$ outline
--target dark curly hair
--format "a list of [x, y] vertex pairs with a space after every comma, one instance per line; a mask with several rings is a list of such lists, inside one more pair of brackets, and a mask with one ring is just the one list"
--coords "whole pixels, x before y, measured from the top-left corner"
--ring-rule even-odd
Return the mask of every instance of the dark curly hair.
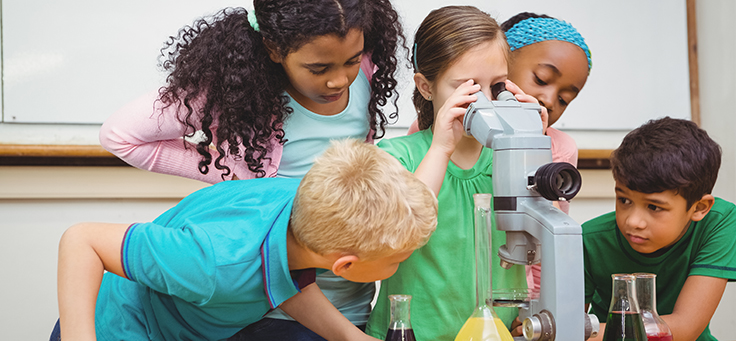
[[531, 12], [522, 12], [515, 15], [508, 19], [504, 22], [500, 26], [503, 31], [506, 32], [519, 22], [531, 18], [537, 18], [554, 19], [554, 18], [544, 14], [538, 14]]
[[[258, 25], [258, 31], [249, 24], [248, 13], [244, 8], [227, 8], [210, 17], [202, 18], [180, 29], [176, 37], [170, 37], [161, 50], [160, 65], [168, 74], [165, 85], [159, 92], [161, 100], [165, 106], [181, 103], [188, 109], [179, 119], [188, 129], [184, 137], [192, 137], [196, 128], [194, 122], [200, 121], [204, 135], [195, 148], [202, 156], [198, 170], [205, 175], [213, 161], [209, 146], [214, 142], [219, 155], [214, 161], [214, 168], [223, 171], [223, 179], [232, 172], [222, 160], [229, 155], [235, 160], [246, 162], [249, 169], [259, 177], [264, 177], [263, 160], [267, 158], [271, 139], [275, 136], [283, 144], [285, 135], [281, 125], [292, 110], [288, 105], [290, 99], [284, 93], [289, 81], [282, 67], [270, 59], [263, 40], [268, 40], [283, 57], [297, 50], [316, 37], [333, 33], [344, 38], [351, 28], [359, 28], [364, 34], [364, 52], [371, 54], [371, 59], [377, 68], [372, 77], [368, 115], [375, 139], [383, 136], [385, 125], [398, 117], [396, 81], [397, 60], [395, 55], [399, 46], [404, 47], [404, 38], [397, 14], [389, 0], [254, 0], [254, 10]], [[201, 112], [194, 112], [191, 102], [202, 95], [207, 97]], [[379, 107], [385, 106], [391, 96], [394, 109], [387, 117]], [[214, 133], [210, 128], [215, 120], [220, 123]], [[245, 151], [243, 156], [240, 151], [241, 144]]]

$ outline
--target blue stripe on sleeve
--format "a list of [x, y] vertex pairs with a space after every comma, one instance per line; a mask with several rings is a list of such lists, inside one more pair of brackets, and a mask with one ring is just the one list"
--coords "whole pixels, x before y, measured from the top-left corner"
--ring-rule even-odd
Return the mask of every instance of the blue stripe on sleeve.
[[129, 243], [127, 243], [129, 235], [137, 224], [135, 223], [129, 226], [126, 230], [123, 239], [121, 247], [121, 261], [124, 274], [127, 279], [132, 280], [131, 274], [127, 260], [128, 251]]

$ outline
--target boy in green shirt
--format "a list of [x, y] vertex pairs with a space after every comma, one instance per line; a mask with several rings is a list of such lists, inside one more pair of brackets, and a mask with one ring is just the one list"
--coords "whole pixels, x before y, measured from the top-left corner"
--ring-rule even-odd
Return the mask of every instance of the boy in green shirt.
[[605, 321], [611, 299], [612, 273], [650, 272], [657, 275], [657, 309], [672, 331], [675, 340], [717, 340], [709, 333], [708, 324], [719, 303], [728, 280], [736, 280], [736, 205], [711, 195], [721, 162], [720, 146], [693, 122], [666, 117], [650, 121], [629, 133], [610, 157], [615, 182], [616, 204], [615, 211], [596, 218], [583, 224], [583, 234], [586, 287], [585, 291], [586, 309], [590, 306], [601, 322]]

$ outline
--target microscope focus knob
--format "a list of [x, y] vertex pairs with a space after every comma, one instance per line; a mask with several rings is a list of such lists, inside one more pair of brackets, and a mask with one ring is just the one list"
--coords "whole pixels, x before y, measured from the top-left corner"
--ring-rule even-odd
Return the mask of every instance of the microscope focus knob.
[[527, 341], [553, 341], [555, 337], [555, 331], [554, 320], [551, 313], [546, 310], [544, 310], [539, 313], [527, 318], [523, 322], [523, 334]]

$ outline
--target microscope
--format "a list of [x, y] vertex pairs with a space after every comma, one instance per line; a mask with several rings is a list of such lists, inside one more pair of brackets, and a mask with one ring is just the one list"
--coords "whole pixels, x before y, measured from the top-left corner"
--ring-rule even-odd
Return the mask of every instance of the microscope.
[[541, 107], [534, 103], [521, 103], [506, 89], [504, 82], [492, 86], [492, 94], [498, 100], [490, 101], [480, 92], [476, 93], [478, 100], [468, 106], [463, 122], [465, 132], [493, 151], [492, 179], [493, 183], [493, 208], [497, 229], [506, 232], [506, 243], [498, 251], [502, 267], [508, 269], [514, 264], [529, 265], [541, 262], [540, 294], [519, 307], [519, 317], [523, 324], [524, 339], [531, 341], [583, 341], [598, 334], [599, 322], [595, 316], [584, 313], [584, 276], [582, 230], [580, 225], [553, 205], [552, 201], [571, 200], [581, 188], [581, 175], [574, 166], [565, 162], [552, 163], [551, 139], [543, 133], [543, 125], [540, 117]]

